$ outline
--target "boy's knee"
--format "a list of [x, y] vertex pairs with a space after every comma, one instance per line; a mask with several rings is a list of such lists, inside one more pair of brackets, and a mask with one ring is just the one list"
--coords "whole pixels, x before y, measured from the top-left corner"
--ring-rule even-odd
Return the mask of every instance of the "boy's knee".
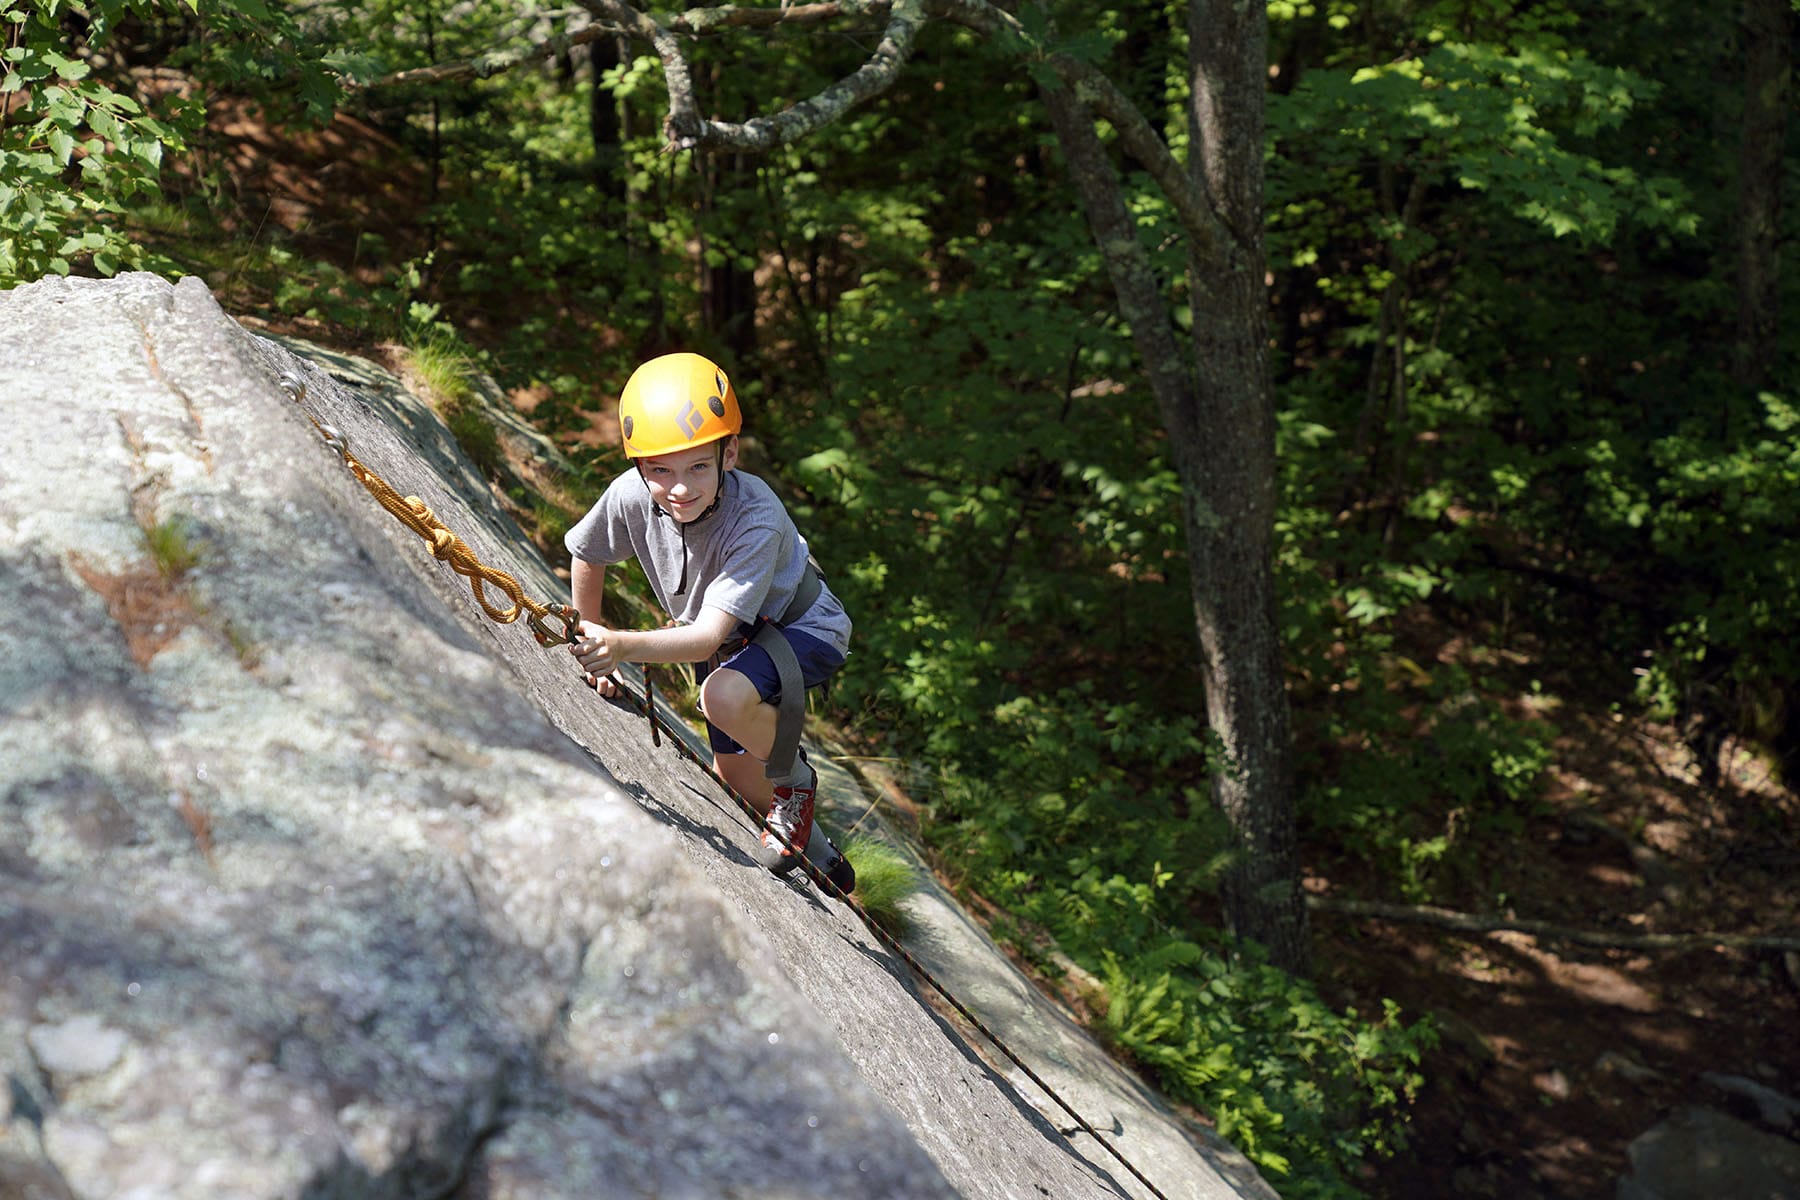
[[700, 705], [703, 713], [710, 722], [722, 728], [733, 723], [762, 702], [760, 694], [747, 676], [731, 668], [722, 668], [709, 674], [700, 689]]

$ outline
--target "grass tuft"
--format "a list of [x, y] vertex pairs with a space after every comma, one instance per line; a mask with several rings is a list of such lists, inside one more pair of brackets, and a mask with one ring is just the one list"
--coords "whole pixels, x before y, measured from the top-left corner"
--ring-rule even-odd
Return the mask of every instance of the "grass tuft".
[[446, 423], [453, 437], [485, 477], [492, 478], [500, 474], [504, 458], [497, 431], [473, 402], [459, 401], [446, 412]]
[[881, 927], [896, 938], [904, 937], [909, 927], [909, 920], [901, 906], [903, 901], [918, 890], [919, 885], [913, 864], [888, 843], [869, 835], [856, 835], [846, 840], [841, 849], [850, 860], [856, 872], [856, 884], [853, 897]]
[[441, 324], [417, 329], [406, 341], [408, 368], [414, 383], [443, 418], [454, 439], [484, 475], [491, 478], [500, 473], [504, 458], [497, 431], [481, 411], [472, 377], [478, 368], [475, 357], [455, 333]]
[[539, 496], [532, 505], [532, 515], [534, 531], [537, 540], [547, 545], [562, 546], [564, 537], [580, 515], [554, 500]]
[[445, 408], [454, 407], [474, 397], [470, 377], [476, 368], [475, 360], [456, 334], [439, 325], [415, 331], [406, 341], [410, 369], [429, 396]]
[[158, 570], [165, 579], [173, 581], [183, 576], [198, 564], [200, 557], [199, 549], [190, 538], [183, 523], [177, 520], [167, 520], [144, 529], [144, 536], [150, 555]]

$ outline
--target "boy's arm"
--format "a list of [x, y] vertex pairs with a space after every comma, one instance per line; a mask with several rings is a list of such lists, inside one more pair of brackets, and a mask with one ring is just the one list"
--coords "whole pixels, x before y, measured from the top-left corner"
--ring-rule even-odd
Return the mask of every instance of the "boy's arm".
[[601, 615], [605, 581], [606, 565], [576, 558], [571, 561], [571, 603], [580, 615], [583, 623], [598, 622]]
[[693, 623], [648, 630], [613, 630], [602, 627], [589, 629], [584, 622], [581, 631], [608, 653], [594, 657], [608, 671], [619, 663], [667, 663], [704, 661], [713, 655], [725, 641], [735, 633], [740, 620], [721, 609], [705, 607]]
[[569, 642], [569, 650], [581, 664], [585, 681], [605, 697], [617, 696], [619, 690], [617, 684], [607, 677], [613, 667], [609, 664], [604, 671], [597, 670], [598, 658], [593, 653], [595, 635], [609, 632], [599, 622], [604, 596], [606, 565], [573, 557], [571, 564], [571, 603], [581, 618], [575, 637]]
[[617, 687], [607, 677], [621, 664], [705, 661], [737, 630], [738, 619], [721, 609], [705, 607], [695, 623], [648, 631], [610, 629], [598, 621], [604, 596], [605, 565], [574, 558], [571, 565], [571, 603], [583, 616], [570, 649], [581, 665], [588, 682], [608, 697], [617, 694]]

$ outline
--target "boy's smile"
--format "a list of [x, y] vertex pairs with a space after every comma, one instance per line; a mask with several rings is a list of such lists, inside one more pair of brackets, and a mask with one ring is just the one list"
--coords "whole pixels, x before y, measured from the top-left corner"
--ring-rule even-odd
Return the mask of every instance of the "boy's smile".
[[687, 450], [664, 455], [644, 457], [638, 460], [639, 469], [654, 503], [675, 520], [684, 524], [695, 520], [707, 512], [718, 495], [724, 472], [735, 468], [737, 460], [737, 439], [733, 437], [726, 441], [721, 470], [720, 447], [714, 442]]

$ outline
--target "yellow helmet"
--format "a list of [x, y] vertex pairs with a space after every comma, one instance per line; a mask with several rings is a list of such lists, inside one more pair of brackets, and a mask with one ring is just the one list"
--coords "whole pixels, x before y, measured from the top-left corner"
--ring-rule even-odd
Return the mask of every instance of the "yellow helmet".
[[619, 414], [625, 455], [633, 459], [663, 455], [718, 441], [740, 433], [742, 425], [741, 411], [728, 377], [715, 363], [696, 353], [671, 353], [645, 362], [636, 369], [621, 392]]

